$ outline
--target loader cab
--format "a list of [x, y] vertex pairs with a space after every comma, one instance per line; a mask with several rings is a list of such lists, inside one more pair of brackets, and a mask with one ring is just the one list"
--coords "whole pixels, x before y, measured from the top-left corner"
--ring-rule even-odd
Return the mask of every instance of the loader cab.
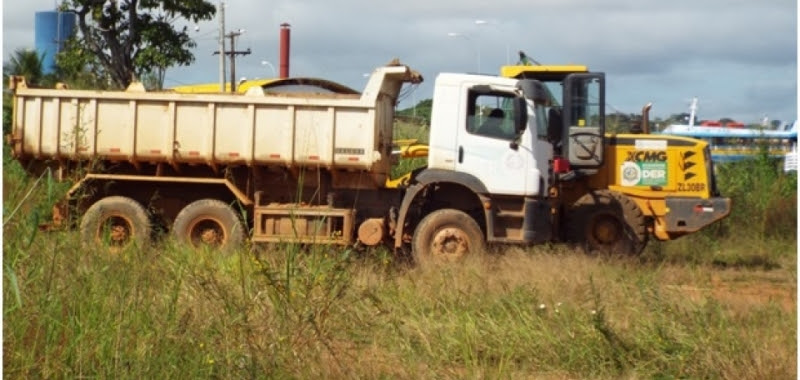
[[592, 175], [603, 164], [605, 131], [605, 79], [603, 73], [591, 73], [586, 66], [578, 65], [514, 65], [501, 68], [501, 76], [519, 79], [531, 79], [543, 83], [551, 95], [550, 99], [543, 103], [545, 117], [537, 119], [537, 127], [544, 131], [553, 147], [554, 155], [568, 161], [570, 169], [577, 174]]

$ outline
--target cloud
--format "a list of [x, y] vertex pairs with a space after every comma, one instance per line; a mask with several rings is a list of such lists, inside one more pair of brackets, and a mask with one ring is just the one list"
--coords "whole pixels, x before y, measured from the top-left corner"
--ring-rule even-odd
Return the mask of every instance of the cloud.
[[[265, 59], [278, 68], [278, 27], [283, 21], [292, 24], [292, 74], [329, 78], [359, 90], [367, 80], [362, 76], [395, 56], [423, 73], [428, 81], [417, 89], [414, 99], [430, 98], [435, 74], [442, 71], [477, 72], [498, 73], [500, 65], [516, 61], [518, 49], [544, 63], [580, 63], [607, 74], [609, 103], [626, 112], [637, 112], [646, 101], [655, 101], [654, 114], [660, 116], [686, 111], [686, 98], [698, 95], [708, 118], [731, 117], [750, 121], [759, 119], [764, 112], [782, 119], [797, 119], [797, 3], [792, 0], [682, 0], [647, 2], [636, 0], [495, 0], [490, 2], [473, 0], [408, 0], [400, 2], [353, 0], [325, 1], [257, 0], [228, 0], [226, 10], [226, 30], [244, 28], [247, 32], [237, 40], [237, 48], [251, 48], [252, 55], [237, 57], [237, 76], [255, 77], [272, 75], [271, 68], [260, 64]], [[217, 80], [216, 34], [217, 20], [200, 23], [195, 65], [168, 70], [167, 79], [173, 84]], [[4, 57], [17, 47], [33, 45], [33, 11], [52, 8], [51, 1], [4, 2]], [[465, 37], [447, 37], [450, 32], [457, 32]]]

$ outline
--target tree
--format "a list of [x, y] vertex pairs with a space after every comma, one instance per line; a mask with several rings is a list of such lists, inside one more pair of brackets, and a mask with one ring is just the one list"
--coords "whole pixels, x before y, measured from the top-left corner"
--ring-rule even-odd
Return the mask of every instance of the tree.
[[412, 122], [417, 122], [428, 126], [430, 123], [432, 107], [432, 99], [425, 99], [410, 107], [396, 112], [396, 116]]
[[72, 88], [81, 89], [108, 89], [110, 79], [106, 74], [95, 54], [82, 44], [78, 37], [74, 36], [66, 40], [64, 47], [56, 56], [56, 74]]
[[14, 75], [19, 76], [24, 76], [29, 83], [34, 85], [41, 84], [42, 79], [44, 78], [43, 66], [42, 62], [44, 57], [38, 55], [35, 50], [25, 49], [16, 49], [9, 61], [4, 66], [4, 76]]
[[[46, 77], [43, 72], [43, 56], [38, 55], [34, 50], [26, 49], [16, 49], [8, 62], [4, 62], [3, 73], [3, 85], [5, 90], [8, 83], [8, 76], [23, 76], [30, 85], [42, 85]], [[12, 103], [10, 91], [3, 91], [3, 135], [8, 135], [11, 131]]]
[[75, 70], [84, 65], [91, 65], [118, 87], [125, 89], [133, 79], [148, 75], [154, 75], [163, 82], [164, 73], [167, 68], [176, 65], [184, 66], [193, 62], [194, 58], [189, 49], [196, 45], [187, 32], [187, 27], [175, 28], [174, 24], [180, 19], [196, 22], [211, 19], [215, 14], [216, 10], [213, 4], [205, 0], [68, 0], [63, 3], [62, 9], [77, 13], [80, 33], [73, 44], [69, 44], [60, 60], [67, 66], [66, 70]]

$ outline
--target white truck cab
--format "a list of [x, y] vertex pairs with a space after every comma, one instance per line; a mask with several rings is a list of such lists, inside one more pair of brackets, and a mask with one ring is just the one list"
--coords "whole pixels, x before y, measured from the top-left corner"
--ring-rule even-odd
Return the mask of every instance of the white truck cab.
[[[444, 73], [437, 77], [434, 94], [429, 147], [428, 167], [470, 174], [482, 182], [490, 194], [524, 196], [541, 196], [548, 186], [547, 177], [549, 161], [553, 155], [552, 145], [546, 140], [546, 136], [539, 135], [535, 126], [537, 117], [532, 99], [526, 99], [517, 84], [520, 80], [488, 76]], [[528, 116], [526, 124], [520, 133], [515, 125], [515, 116], [520, 112]]]
[[[445, 73], [438, 76], [435, 85], [430, 137], [428, 168], [446, 170], [468, 174], [478, 179], [491, 194], [537, 197], [545, 194], [552, 181], [549, 175], [555, 156], [565, 157], [574, 168], [596, 168], [602, 164], [602, 140], [604, 131], [602, 109], [599, 105], [603, 95], [602, 76], [595, 74], [577, 74], [563, 82], [570, 90], [558, 100], [553, 93], [563, 95], [563, 88], [553, 89], [536, 80], [522, 80], [490, 76]], [[563, 105], [571, 112], [565, 114]]]
[[442, 73], [435, 80], [427, 168], [418, 172], [404, 195], [398, 218], [399, 233], [395, 237], [395, 247], [402, 245], [406, 220], [420, 220], [413, 234], [412, 251], [430, 251], [458, 255], [461, 250], [472, 250], [483, 241], [468, 240], [467, 235], [481, 233], [487, 242], [514, 243], [537, 243], [551, 240], [558, 234], [550, 195], [561, 174], [595, 170], [603, 164], [604, 112], [604, 78], [602, 74], [571, 74], [557, 85], [532, 79], [518, 79], [481, 75]]

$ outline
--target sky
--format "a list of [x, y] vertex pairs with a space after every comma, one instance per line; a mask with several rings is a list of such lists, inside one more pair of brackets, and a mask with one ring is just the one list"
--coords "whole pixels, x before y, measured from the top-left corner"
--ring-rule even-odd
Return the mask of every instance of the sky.
[[[502, 65], [516, 62], [519, 49], [542, 64], [585, 64], [593, 71], [606, 72], [608, 112], [639, 113], [644, 104], [653, 102], [652, 116], [663, 117], [687, 111], [692, 98], [698, 97], [698, 118], [715, 120], [726, 117], [748, 123], [758, 123], [764, 118], [787, 121], [797, 119], [798, 100], [797, 81], [797, 0], [492, 0], [416, 0], [394, 1], [370, 0], [226, 0], [225, 5], [225, 31], [244, 29], [244, 33], [236, 41], [236, 50], [252, 50], [250, 55], [236, 57], [236, 76], [250, 79], [273, 77], [273, 68], [278, 69], [280, 23], [291, 23], [291, 76], [327, 78], [361, 91], [371, 70], [396, 58], [423, 74], [426, 81], [400, 102], [401, 109], [432, 95], [435, 78], [439, 72], [475, 72], [498, 74]], [[212, 20], [188, 27], [198, 46], [192, 50], [196, 59], [192, 66], [168, 69], [165, 87], [196, 83], [219, 82], [218, 57], [211, 54], [218, 49], [219, 22]], [[56, 0], [5, 0], [3, 4], [2, 34], [4, 62], [17, 48], [34, 48], [34, 12], [54, 9]]]

